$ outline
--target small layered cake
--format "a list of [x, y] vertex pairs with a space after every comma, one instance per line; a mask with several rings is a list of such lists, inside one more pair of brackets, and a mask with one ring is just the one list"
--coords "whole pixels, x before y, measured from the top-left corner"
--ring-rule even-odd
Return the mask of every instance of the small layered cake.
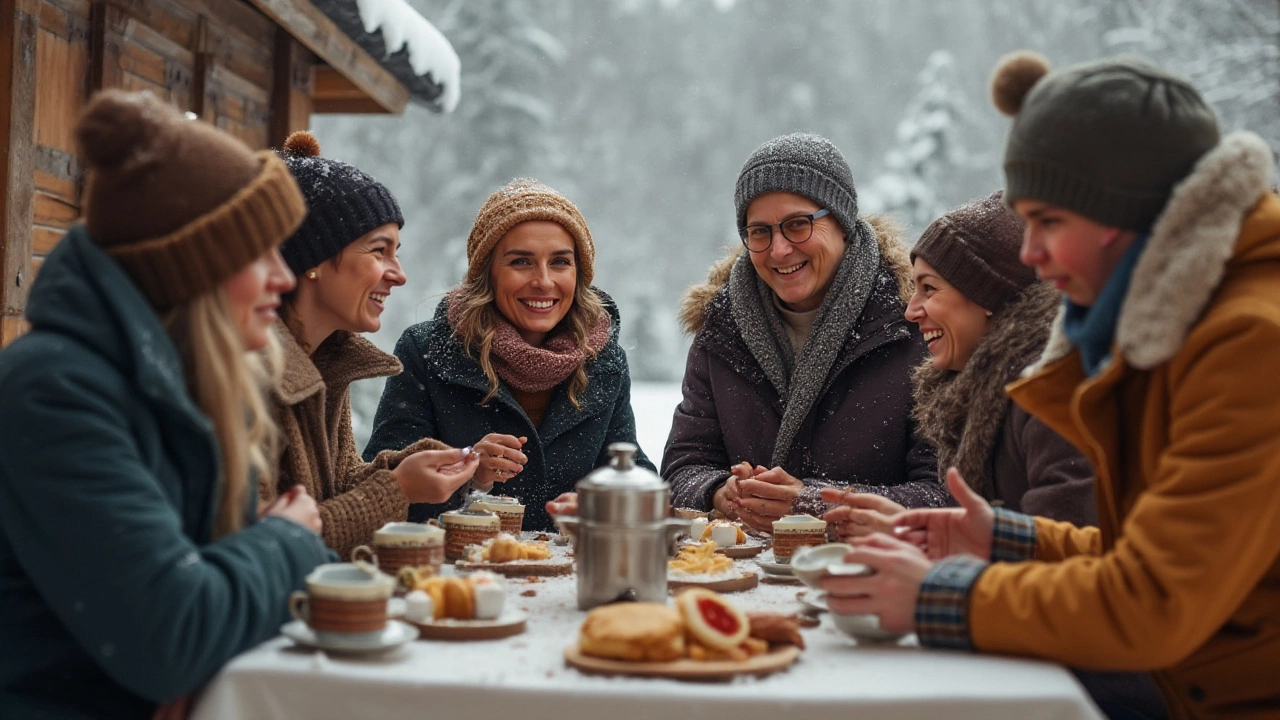
[[776, 562], [788, 563], [792, 554], [797, 547], [822, 545], [827, 542], [827, 525], [825, 521], [807, 514], [786, 516], [772, 522], [773, 538], [773, 550]]
[[501, 525], [501, 531], [519, 537], [521, 532], [525, 508], [516, 498], [501, 496], [485, 496], [474, 501], [471, 505], [472, 509], [495, 513], [499, 517]]
[[465, 548], [470, 545], [481, 545], [497, 537], [501, 526], [500, 518], [494, 513], [472, 509], [467, 512], [449, 511], [441, 514], [439, 520], [445, 531], [445, 559], [453, 561], [465, 558]]
[[445, 531], [438, 527], [418, 523], [394, 522], [385, 525], [374, 533], [374, 545], [380, 570], [394, 576], [404, 567], [419, 567], [430, 566], [438, 573], [442, 566], [444, 557]]

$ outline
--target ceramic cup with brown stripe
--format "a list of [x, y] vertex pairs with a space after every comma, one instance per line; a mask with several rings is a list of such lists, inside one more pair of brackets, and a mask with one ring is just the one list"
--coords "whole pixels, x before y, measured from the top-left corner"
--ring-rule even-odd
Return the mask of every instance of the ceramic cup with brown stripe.
[[493, 512], [500, 518], [501, 532], [509, 533], [518, 538], [520, 537], [525, 510], [525, 506], [515, 498], [503, 496], [485, 496], [474, 501], [471, 505], [471, 509]]
[[290, 598], [289, 607], [291, 614], [308, 625], [320, 641], [367, 639], [371, 640], [380, 636], [387, 625], [387, 606], [396, 582], [367, 563], [333, 563], [318, 566], [306, 578], [307, 590], [294, 592]]
[[373, 546], [361, 545], [352, 550], [352, 562], [366, 561], [378, 566], [382, 571], [394, 577], [404, 567], [431, 566], [437, 575], [441, 572], [444, 556], [445, 531], [438, 526], [408, 522], [391, 522], [374, 532]]
[[788, 563], [796, 548], [806, 546], [817, 546], [827, 543], [827, 523], [823, 520], [803, 513], [803, 515], [788, 515], [772, 522], [773, 553], [778, 563]]
[[445, 559], [454, 561], [465, 558], [465, 548], [470, 545], [481, 545], [485, 542], [497, 537], [501, 528], [500, 518], [494, 513], [486, 511], [478, 511], [473, 509], [466, 512], [458, 511], [449, 511], [441, 514], [439, 520], [445, 531]]

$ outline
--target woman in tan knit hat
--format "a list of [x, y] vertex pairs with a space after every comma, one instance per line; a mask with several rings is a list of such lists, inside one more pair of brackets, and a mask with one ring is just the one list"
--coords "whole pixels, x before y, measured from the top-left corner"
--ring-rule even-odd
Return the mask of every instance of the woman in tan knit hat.
[[374, 532], [387, 522], [405, 520], [411, 502], [443, 502], [473, 475], [479, 459], [423, 435], [362, 462], [355, 446], [350, 407], [350, 384], [356, 381], [399, 374], [401, 363], [359, 335], [379, 330], [385, 300], [407, 280], [397, 256], [404, 219], [397, 202], [385, 186], [352, 165], [320, 156], [319, 142], [308, 132], [296, 132], [287, 139], [281, 155], [302, 189], [308, 208], [307, 218], [281, 249], [285, 260], [298, 278], [297, 290], [284, 296], [277, 331], [283, 342], [285, 361], [283, 376], [272, 395], [285, 441], [277, 479], [259, 485], [260, 499], [267, 503], [296, 483], [304, 486], [318, 500], [326, 543], [344, 558], [357, 546], [371, 541]]
[[285, 618], [286, 600], [315, 566], [331, 557], [318, 536], [320, 524], [314, 501], [298, 487], [256, 513], [252, 477], [274, 474], [269, 458], [276, 433], [260, 389], [268, 377], [257, 351], [270, 348], [279, 299], [295, 282], [277, 250], [306, 214], [303, 199], [284, 164], [270, 152], [253, 153], [239, 141], [206, 123], [192, 121], [151, 95], [109, 91], [94, 98], [75, 129], [90, 176], [82, 198], [85, 223], [71, 229], [49, 256], [31, 290], [27, 315], [32, 330], [0, 353], [0, 587], [5, 587], [0, 639], [7, 660], [0, 667], [0, 717], [150, 717], [157, 705], [183, 698], [203, 684], [230, 658], [274, 635]]
[[[453, 445], [472, 444], [482, 456], [472, 484], [483, 490], [504, 482], [504, 491], [525, 501], [525, 529], [552, 530], [544, 503], [573, 488], [576, 481], [608, 460], [607, 446], [615, 441], [636, 442], [627, 358], [618, 343], [619, 317], [611, 298], [591, 285], [595, 247], [587, 225], [575, 205], [552, 188], [534, 180], [519, 179], [492, 194], [480, 210], [467, 242], [468, 270], [465, 281], [446, 296], [432, 320], [410, 327], [395, 348], [406, 372], [387, 381], [365, 457], [430, 435]], [[461, 491], [447, 502], [413, 508], [410, 518], [421, 519], [461, 504]], [[653, 467], [641, 450], [636, 457], [641, 466]]]

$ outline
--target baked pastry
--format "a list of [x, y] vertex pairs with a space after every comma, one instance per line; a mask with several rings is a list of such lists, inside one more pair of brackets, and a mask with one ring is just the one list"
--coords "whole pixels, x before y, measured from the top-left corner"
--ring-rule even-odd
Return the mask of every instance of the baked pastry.
[[771, 644], [792, 644], [804, 650], [804, 641], [799, 631], [799, 622], [793, 617], [775, 613], [750, 613], [746, 615], [749, 623], [749, 634], [751, 638], [759, 639]]
[[727, 579], [735, 575], [732, 559], [714, 552], [718, 546], [712, 540], [704, 543], [682, 547], [675, 558], [668, 561], [669, 579], [679, 580], [723, 575]]
[[745, 614], [739, 609], [714, 592], [703, 588], [690, 588], [677, 595], [676, 604], [691, 637], [707, 647], [718, 650], [728, 650], [742, 644], [749, 636], [750, 624]]
[[551, 558], [551, 553], [548, 547], [542, 543], [522, 543], [512, 535], [503, 532], [483, 546], [478, 559], [473, 556], [472, 562], [483, 562], [500, 563], [527, 560], [544, 560]]
[[451, 618], [465, 620], [475, 619], [475, 592], [470, 580], [460, 577], [429, 577], [419, 583], [416, 588], [426, 593], [430, 599], [434, 610], [433, 619]]
[[679, 613], [663, 604], [655, 603], [616, 603], [595, 608], [588, 614], [579, 632], [579, 650], [585, 655], [603, 658], [637, 662], [664, 662], [682, 658], [685, 654], [685, 625]]
[[687, 639], [688, 655], [691, 660], [700, 661], [718, 661], [723, 660], [739, 662], [744, 661], [752, 657], [768, 652], [769, 644], [766, 640], [750, 637], [737, 646], [722, 650], [708, 647], [695, 639]]

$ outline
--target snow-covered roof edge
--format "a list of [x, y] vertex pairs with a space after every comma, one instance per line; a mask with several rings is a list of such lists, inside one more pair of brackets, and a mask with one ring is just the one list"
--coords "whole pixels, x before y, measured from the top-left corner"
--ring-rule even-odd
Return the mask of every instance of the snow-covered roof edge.
[[455, 50], [442, 33], [404, 0], [310, 0], [314, 5], [326, 15], [347, 35], [373, 57], [410, 91], [410, 98], [438, 112], [450, 112], [455, 109], [460, 97], [460, 60]]

